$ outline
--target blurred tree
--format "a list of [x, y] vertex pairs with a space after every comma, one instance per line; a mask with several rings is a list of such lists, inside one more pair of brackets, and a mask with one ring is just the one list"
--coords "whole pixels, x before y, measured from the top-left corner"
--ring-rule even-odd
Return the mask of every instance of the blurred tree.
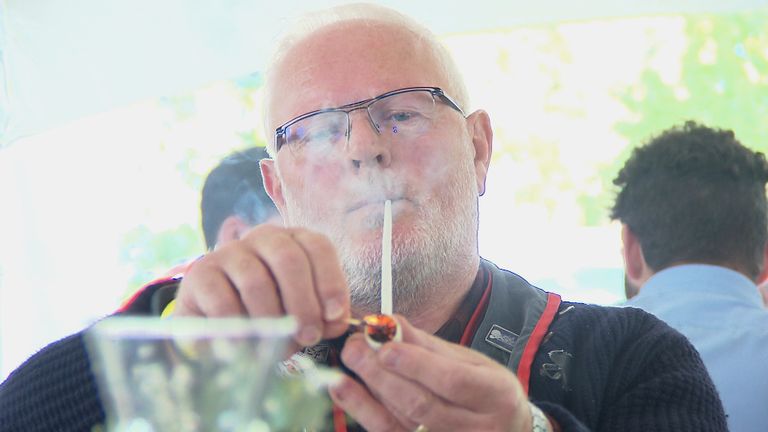
[[602, 166], [600, 174], [603, 185], [601, 194], [583, 195], [580, 199], [586, 220], [594, 223], [604, 218], [613, 200], [614, 189], [612, 180], [635, 146], [641, 144], [668, 127], [680, 124], [686, 120], [694, 120], [709, 126], [733, 130], [740, 141], [748, 147], [765, 152], [768, 148], [768, 26], [768, 10], [734, 14], [685, 16], [685, 29], [687, 46], [680, 60], [679, 76], [671, 78], [659, 68], [654, 67], [656, 50], [652, 47], [648, 50], [647, 69], [642, 72], [640, 80], [635, 84], [620, 90], [617, 96], [632, 113], [630, 120], [615, 125], [617, 131], [626, 138], [629, 144], [617, 159]]
[[[139, 225], [124, 236], [121, 248], [121, 260], [129, 265], [132, 274], [127, 288], [126, 295], [130, 294], [150, 281], [167, 274], [170, 269], [202, 254], [206, 250], [201, 227], [180, 220], [178, 226], [160, 230], [145, 224]], [[231, 130], [234, 141], [241, 143], [233, 148], [223, 145], [215, 152], [175, 141], [169, 145], [162, 143], [162, 151], [169, 154], [169, 159], [175, 160], [174, 172], [182, 179], [182, 183], [191, 189], [200, 192], [209, 169], [218, 164], [222, 157], [234, 150], [264, 145], [260, 131], [255, 128], [244, 130]], [[159, 103], [169, 110], [171, 119], [169, 126], [195, 121], [199, 114], [199, 93], [193, 92], [161, 98]], [[256, 107], [257, 93], [262, 81], [261, 74], [255, 73], [223, 84], [229, 91], [225, 93], [237, 96], [232, 103], [242, 107], [243, 112], [253, 111]], [[199, 199], [190, 207], [198, 208]], [[196, 218], [199, 224], [199, 213]]]
[[[732, 129], [745, 145], [765, 151], [768, 147], [768, 26], [768, 11], [741, 14], [692, 16], [686, 18], [686, 35], [688, 46], [681, 59], [680, 77], [674, 81], [665, 80], [660, 71], [651, 67], [645, 70], [639, 82], [623, 91], [619, 97], [634, 114], [634, 120], [617, 124], [617, 130], [629, 139], [632, 144], [641, 143], [663, 129], [691, 118], [713, 127]], [[649, 54], [649, 64], [653, 63], [653, 50]]]
[[121, 252], [121, 258], [131, 266], [132, 274], [126, 296], [145, 284], [159, 277], [166, 275], [171, 268], [197, 256], [203, 253], [205, 249], [199, 230], [186, 224], [174, 228], [156, 233], [144, 225], [140, 225], [125, 235]]

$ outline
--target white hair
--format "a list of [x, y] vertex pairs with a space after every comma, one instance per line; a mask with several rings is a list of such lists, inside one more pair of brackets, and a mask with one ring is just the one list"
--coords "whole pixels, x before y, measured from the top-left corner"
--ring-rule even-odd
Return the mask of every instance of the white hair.
[[300, 42], [319, 31], [338, 24], [355, 21], [364, 24], [382, 24], [397, 27], [407, 31], [419, 39], [429, 49], [446, 80], [448, 94], [465, 110], [469, 107], [469, 98], [463, 78], [451, 55], [446, 48], [430, 30], [413, 19], [397, 11], [378, 5], [366, 3], [353, 3], [307, 13], [288, 21], [282, 36], [277, 43], [265, 70], [265, 81], [263, 93], [263, 120], [268, 152], [273, 158], [275, 155], [273, 131], [270, 127], [271, 119], [269, 109], [273, 74], [291, 49]]

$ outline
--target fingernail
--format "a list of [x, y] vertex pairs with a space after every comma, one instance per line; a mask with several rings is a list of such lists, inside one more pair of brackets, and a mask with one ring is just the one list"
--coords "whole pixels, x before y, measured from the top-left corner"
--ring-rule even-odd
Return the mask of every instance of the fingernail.
[[305, 346], [314, 345], [321, 341], [322, 335], [320, 331], [317, 327], [313, 326], [306, 326], [301, 329], [298, 335], [298, 342]]
[[333, 384], [329, 386], [329, 389], [332, 393], [335, 398], [340, 402], [346, 398], [346, 394], [348, 390], [349, 385], [347, 382], [347, 378], [341, 378], [338, 382]]
[[325, 321], [333, 321], [339, 319], [343, 315], [344, 311], [342, 304], [343, 303], [336, 299], [330, 299], [325, 302], [324, 315]]
[[347, 344], [342, 353], [342, 358], [347, 367], [354, 369], [357, 365], [361, 362], [363, 354], [360, 348], [352, 344]]
[[378, 354], [383, 364], [388, 367], [394, 367], [396, 366], [400, 356], [396, 349], [393, 349], [390, 344], [384, 344], [380, 350]]

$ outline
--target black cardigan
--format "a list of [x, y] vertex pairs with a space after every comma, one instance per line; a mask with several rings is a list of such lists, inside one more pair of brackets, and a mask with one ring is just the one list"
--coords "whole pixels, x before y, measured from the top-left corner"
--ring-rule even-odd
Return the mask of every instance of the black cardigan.
[[[530, 381], [530, 399], [558, 422], [563, 431], [727, 431], [724, 413], [716, 391], [697, 352], [683, 336], [651, 315], [635, 308], [618, 308], [563, 302], [533, 360]], [[100, 403], [81, 332], [46, 346], [15, 371], [0, 386], [0, 432], [68, 431], [90, 431], [94, 425], [104, 422], [104, 411]], [[493, 291], [514, 289], [539, 291], [518, 276], [483, 262], [493, 273]], [[516, 305], [495, 303], [488, 306], [495, 311], [514, 310]], [[146, 297], [140, 296], [135, 304], [149, 304]], [[486, 337], [478, 332], [476, 339]]]

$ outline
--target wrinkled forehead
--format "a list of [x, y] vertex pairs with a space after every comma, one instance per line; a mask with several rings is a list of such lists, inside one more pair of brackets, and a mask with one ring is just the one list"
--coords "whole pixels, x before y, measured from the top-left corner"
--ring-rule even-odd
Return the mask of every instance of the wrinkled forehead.
[[266, 106], [268, 113], [268, 130], [273, 130], [279, 125], [299, 115], [318, 109], [338, 106], [370, 98], [394, 89], [413, 86], [445, 86], [447, 80], [439, 66], [432, 46], [411, 31], [391, 24], [362, 22], [344, 22], [315, 32], [297, 42], [284, 53], [270, 72], [267, 84], [269, 88]]

